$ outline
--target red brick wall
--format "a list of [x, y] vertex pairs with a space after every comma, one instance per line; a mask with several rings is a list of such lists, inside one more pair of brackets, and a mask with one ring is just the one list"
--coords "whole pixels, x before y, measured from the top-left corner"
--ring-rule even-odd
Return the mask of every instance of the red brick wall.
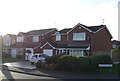
[[[66, 35], [62, 35], [61, 39], [62, 40], [57, 43], [64, 44], [74, 44], [78, 45], [85, 44], [90, 44], [91, 33], [85, 29], [83, 28], [79, 29], [79, 27], [76, 27], [75, 29], [68, 34]], [[86, 32], [86, 40], [84, 41], [73, 41], [73, 33], [80, 33], [81, 32]], [[52, 35], [52, 43], [55, 43], [56, 42], [55, 37], [55, 35]], [[89, 37], [89, 38], [88, 39], [88, 37]]]
[[32, 36], [28, 37], [25, 37], [25, 42], [30, 43], [32, 43]]
[[43, 36], [42, 36], [40, 40], [41, 40], [41, 43], [42, 45], [47, 42], [51, 43], [52, 41], [51, 35], [56, 32], [58, 31], [56, 30], [55, 30], [51, 32], [46, 34]]
[[[81, 27], [82, 28], [76, 27], [75, 29], [68, 34], [68, 44], [74, 44], [78, 45], [85, 44], [90, 44], [91, 33], [85, 29]], [[73, 33], [80, 33], [81, 32], [86, 32], [86, 40], [84, 41], [73, 41]]]
[[111, 51], [112, 43], [111, 44], [111, 39], [108, 33], [107, 34], [107, 30], [105, 28], [96, 33], [92, 35], [91, 44], [91, 50], [94, 51]]

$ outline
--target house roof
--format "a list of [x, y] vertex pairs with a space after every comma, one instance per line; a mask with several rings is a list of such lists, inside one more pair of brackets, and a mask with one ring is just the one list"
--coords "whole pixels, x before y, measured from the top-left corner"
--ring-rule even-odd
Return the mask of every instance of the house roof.
[[61, 44], [56, 43], [52, 44], [54, 46], [52, 47], [61, 48], [79, 48], [82, 49], [80, 48], [85, 49], [87, 48], [91, 45], [82, 45], [70, 44]]
[[66, 28], [64, 29], [59, 31], [60, 34], [68, 34], [66, 33], [72, 29], [73, 28]]
[[24, 36], [37, 35], [43, 35], [53, 30], [58, 30], [55, 28], [50, 28], [52, 29], [47, 29], [35, 30], [29, 31], [25, 33], [26, 32], [19, 32]]
[[79, 23], [72, 28], [66, 28], [62, 30], [59, 31], [60, 34], [66, 34], [73, 30], [74, 28], [78, 27], [82, 27], [91, 32], [95, 32], [104, 27], [106, 27], [106, 25], [102, 25], [94, 26], [87, 26]]
[[16, 43], [10, 46], [13, 48], [33, 48], [39, 45], [41, 43], [29, 43], [20, 42]]
[[116, 40], [112, 40], [112, 44], [115, 44], [120, 45], [120, 41]]
[[74, 45], [66, 44], [61, 44], [55, 43], [51, 44], [48, 42], [46, 43], [39, 48], [42, 48], [47, 45], [51, 46], [53, 49], [60, 48], [75, 48], [88, 50], [90, 49], [90, 45], [78, 45], [72, 44]]
[[106, 27], [106, 25], [100, 25], [98, 26], [90, 26], [85, 28], [87, 28], [93, 32], [95, 32], [104, 27]]
[[16, 35], [12, 34], [6, 34], [12, 38], [16, 38]]
[[73, 30], [77, 27], [81, 27], [85, 29], [90, 32], [95, 33], [99, 31], [104, 28], [106, 29], [111, 38], [112, 38], [112, 36], [108, 29], [107, 29], [106, 25], [102, 25], [92, 26], [87, 26], [79, 23], [72, 28], [66, 28], [62, 30], [59, 31], [60, 34], [67, 34]]

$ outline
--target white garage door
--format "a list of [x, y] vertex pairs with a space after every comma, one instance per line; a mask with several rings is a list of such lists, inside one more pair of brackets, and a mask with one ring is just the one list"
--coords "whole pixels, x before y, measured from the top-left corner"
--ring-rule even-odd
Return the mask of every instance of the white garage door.
[[51, 49], [45, 49], [44, 48], [43, 53], [49, 56], [52, 56], [53, 54], [53, 50]]
[[16, 49], [12, 49], [11, 53], [12, 57], [16, 57], [16, 53], [17, 53]]

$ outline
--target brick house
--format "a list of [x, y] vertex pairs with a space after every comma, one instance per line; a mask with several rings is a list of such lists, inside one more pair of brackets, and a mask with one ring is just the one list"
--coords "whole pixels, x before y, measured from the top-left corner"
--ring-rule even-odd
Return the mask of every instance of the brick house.
[[5, 34], [7, 35], [3, 36], [3, 41], [2, 39], [3, 43], [3, 52], [9, 54], [11, 54], [11, 45], [15, 44], [16, 42], [16, 35], [12, 34]]
[[119, 45], [120, 47], [120, 41], [114, 40], [112, 40], [112, 49], [114, 49], [118, 48]]
[[113, 61], [118, 62], [120, 61], [120, 53], [119, 52], [115, 52], [115, 50], [119, 50], [120, 52], [120, 41], [116, 40], [112, 40], [112, 57]]
[[106, 26], [107, 25], [91, 26], [86, 26], [82, 24], [79, 23], [72, 28], [68, 28], [58, 31], [51, 35], [51, 42], [47, 42], [43, 45], [40, 47], [39, 47], [42, 51], [44, 53], [50, 55], [52, 55], [64, 53], [75, 56], [88, 56], [98, 54], [111, 54], [111, 49], [112, 45], [111, 41], [112, 37], [109, 31]]
[[16, 37], [16, 43], [11, 46], [12, 48], [11, 53], [13, 57], [16, 57], [16, 55], [22, 55], [24, 59], [27, 50], [28, 50], [32, 53], [30, 54], [36, 53], [40, 53], [41, 51], [41, 50], [37, 48], [47, 42], [52, 42], [50, 41], [51, 39], [50, 35], [54, 33], [58, 30], [55, 28], [50, 28], [52, 29], [47, 29], [35, 30], [29, 31], [25, 33], [23, 32], [19, 32]]
[[82, 24], [79, 23], [72, 28], [66, 28], [59, 31], [56, 28], [48, 29], [34, 30], [30, 31], [23, 33], [25, 32], [19, 32], [16, 37], [16, 43], [12, 45], [11, 53], [13, 57], [16, 57], [16, 55], [22, 55], [24, 58], [27, 51], [30, 51], [31, 54], [36, 53], [42, 53], [46, 54], [50, 56], [58, 54], [66, 53], [67, 54], [75, 56], [89, 56], [97, 54], [111, 54], [112, 43], [111, 41], [112, 37], [109, 31], [106, 26], [107, 25], [91, 26], [86, 26]]

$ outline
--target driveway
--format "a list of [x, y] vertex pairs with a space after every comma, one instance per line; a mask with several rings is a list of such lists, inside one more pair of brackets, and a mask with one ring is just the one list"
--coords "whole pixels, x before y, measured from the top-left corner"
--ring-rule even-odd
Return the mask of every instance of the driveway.
[[35, 65], [31, 65], [29, 61], [21, 61], [19, 62], [14, 62], [6, 63], [2, 64], [4, 65], [12, 67], [20, 68], [27, 69], [35, 69], [36, 68]]

